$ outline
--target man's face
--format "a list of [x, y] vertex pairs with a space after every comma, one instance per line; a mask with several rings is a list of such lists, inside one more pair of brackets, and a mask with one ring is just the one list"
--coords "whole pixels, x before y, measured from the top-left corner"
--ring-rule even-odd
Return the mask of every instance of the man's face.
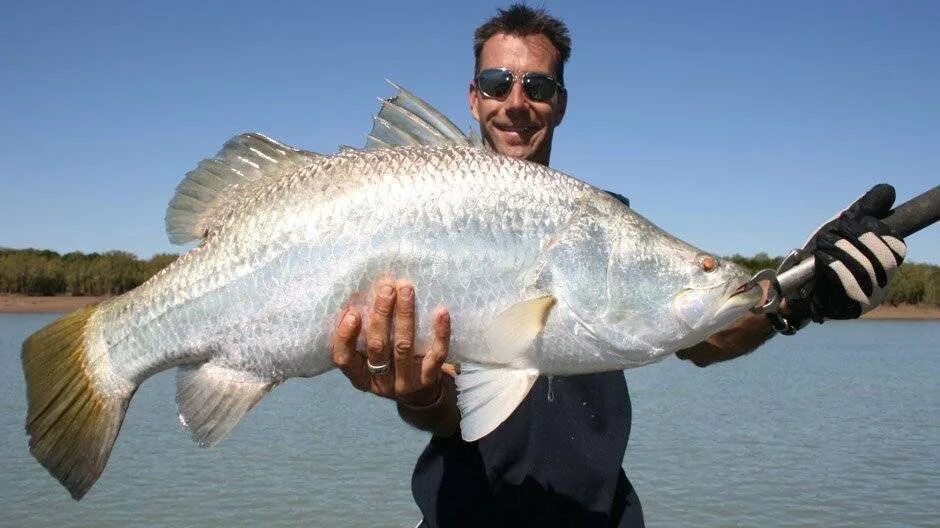
[[544, 102], [536, 102], [527, 98], [522, 88], [521, 77], [528, 72], [544, 72], [557, 77], [556, 66], [558, 53], [546, 36], [540, 34], [523, 37], [503, 34], [497, 34], [485, 42], [480, 55], [480, 70], [492, 68], [506, 68], [512, 71], [516, 79], [508, 95], [498, 99], [485, 96], [478, 90], [474, 81], [470, 84], [469, 99], [472, 115], [480, 123], [482, 136], [499, 153], [548, 165], [554, 128], [561, 122], [566, 107], [566, 93], [560, 89], [553, 98]]

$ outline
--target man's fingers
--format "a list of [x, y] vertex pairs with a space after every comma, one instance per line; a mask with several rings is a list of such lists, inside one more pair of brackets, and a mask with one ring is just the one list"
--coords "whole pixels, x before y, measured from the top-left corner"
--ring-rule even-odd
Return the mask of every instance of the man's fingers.
[[345, 312], [340, 318], [340, 322], [334, 333], [333, 340], [333, 361], [336, 366], [344, 371], [350, 367], [355, 365], [357, 357], [362, 358], [356, 351], [355, 347], [361, 324], [361, 319], [355, 311], [351, 309]]
[[[388, 346], [390, 329], [395, 305], [395, 291], [391, 283], [383, 282], [378, 284], [370, 316], [368, 328], [366, 335], [366, 348], [368, 362], [375, 367], [390, 365], [391, 360]], [[384, 373], [371, 375], [373, 391], [382, 396], [390, 396], [392, 389], [392, 381], [394, 373], [390, 369]]]
[[460, 374], [460, 368], [458, 364], [444, 362], [441, 368], [441, 372], [455, 379]]
[[407, 394], [420, 388], [415, 386], [416, 376], [416, 366], [414, 358], [415, 324], [415, 298], [413, 286], [406, 282], [398, 282], [394, 319], [394, 335], [393, 358], [395, 373], [394, 387], [397, 394]]
[[896, 197], [895, 189], [891, 185], [882, 183], [874, 186], [852, 206], [857, 212], [858, 216], [874, 216], [875, 218], [882, 219], [889, 213]]
[[[445, 364], [449, 352], [450, 328], [449, 312], [439, 308], [432, 317], [432, 340], [424, 357], [417, 361], [414, 351], [416, 318], [414, 286], [401, 280], [395, 287], [389, 280], [377, 284], [365, 334], [366, 350], [364, 355], [355, 348], [363, 325], [361, 315], [351, 307], [342, 316], [333, 337], [333, 361], [358, 389], [371, 391], [377, 395], [401, 400], [412, 399], [424, 406], [423, 398], [440, 390], [442, 372], [455, 378], [460, 369], [452, 364]], [[377, 367], [388, 365], [387, 372], [373, 374], [368, 366]]]
[[349, 309], [343, 315], [334, 333], [332, 345], [332, 361], [350, 380], [359, 390], [366, 390], [370, 384], [365, 371], [365, 358], [357, 352], [356, 345], [361, 325], [361, 318], [355, 310]]
[[433, 336], [431, 344], [422, 362], [421, 369], [421, 381], [423, 385], [428, 385], [439, 382], [440, 374], [449, 351], [450, 329], [450, 320], [449, 313], [445, 310], [440, 310], [434, 315]]

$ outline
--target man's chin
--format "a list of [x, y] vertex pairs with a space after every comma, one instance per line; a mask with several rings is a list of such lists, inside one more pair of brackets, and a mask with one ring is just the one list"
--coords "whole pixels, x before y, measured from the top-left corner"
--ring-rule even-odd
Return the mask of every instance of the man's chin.
[[539, 146], [541, 142], [539, 138], [534, 136], [526, 138], [521, 137], [516, 133], [506, 134], [497, 132], [487, 139], [493, 149], [501, 154], [515, 158], [535, 161], [539, 154]]
[[533, 150], [529, 145], [505, 145], [500, 149], [496, 149], [500, 152], [505, 155], [517, 158], [523, 158], [527, 159], [532, 154]]
[[495, 149], [502, 154], [512, 157], [524, 159], [529, 159], [534, 153], [536, 149], [532, 144], [515, 141], [507, 141], [503, 140], [495, 145]]

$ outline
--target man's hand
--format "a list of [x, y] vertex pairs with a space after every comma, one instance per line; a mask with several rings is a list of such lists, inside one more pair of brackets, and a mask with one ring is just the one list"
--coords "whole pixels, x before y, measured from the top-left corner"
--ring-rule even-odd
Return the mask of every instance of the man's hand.
[[794, 318], [822, 322], [826, 319], [854, 319], [882, 303], [887, 285], [906, 255], [906, 246], [902, 239], [880, 220], [888, 215], [895, 200], [894, 188], [886, 184], [878, 184], [837, 217], [820, 227], [810, 238], [804, 249], [815, 255], [815, 285], [809, 299], [787, 301]]
[[353, 308], [348, 308], [342, 316], [333, 338], [333, 362], [358, 389], [399, 402], [399, 412], [406, 421], [420, 428], [440, 434], [449, 434], [455, 430], [457, 418], [455, 386], [452, 379], [456, 374], [454, 366], [445, 362], [448, 352], [450, 333], [450, 320], [447, 310], [439, 309], [433, 315], [432, 340], [424, 355], [415, 355], [415, 299], [413, 286], [401, 280], [397, 285], [385, 279], [376, 285], [374, 303], [371, 308], [365, 336], [366, 352], [357, 351], [356, 344], [362, 325], [362, 316]]
[[[883, 300], [886, 286], [906, 255], [906, 246], [901, 238], [880, 220], [891, 210], [895, 197], [894, 187], [884, 184], [876, 186], [839, 215], [822, 226], [811, 236], [805, 248], [815, 256], [815, 284], [809, 299], [787, 299], [781, 307], [781, 314], [796, 326], [809, 319], [820, 322], [826, 319], [845, 319], [856, 318], [875, 307]], [[693, 361], [699, 367], [737, 357], [753, 350], [773, 334], [772, 328], [764, 315], [747, 314], [727, 328], [692, 347], [677, 352], [677, 357]]]

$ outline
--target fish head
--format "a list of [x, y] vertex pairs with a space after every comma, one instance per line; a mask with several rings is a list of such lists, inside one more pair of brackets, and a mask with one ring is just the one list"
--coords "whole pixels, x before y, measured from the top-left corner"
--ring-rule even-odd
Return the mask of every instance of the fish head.
[[760, 300], [761, 289], [746, 287], [750, 276], [744, 268], [732, 262], [701, 250], [668, 234], [650, 223], [628, 234], [621, 232], [618, 242], [612, 249], [608, 266], [609, 323], [620, 324], [631, 341], [639, 339], [652, 349], [673, 352], [696, 344], [738, 319]]
[[686, 325], [696, 334], [704, 332], [706, 336], [720, 330], [741, 316], [758, 302], [761, 296], [760, 288], [747, 286], [749, 275], [744, 268], [732, 262], [701, 252], [693, 261], [699, 265], [688, 266], [686, 283], [672, 296], [671, 309], [677, 320]]
[[578, 322], [578, 331], [597, 341], [600, 346], [612, 348], [627, 366], [635, 366], [697, 344], [743, 315], [760, 300], [760, 288], [745, 288], [750, 276], [742, 266], [702, 251], [672, 236], [631, 211], [623, 209], [616, 214], [594, 219], [590, 229], [585, 230], [585, 243], [573, 243], [556, 261], [555, 280], [557, 290], [563, 291], [562, 300], [572, 311]]

